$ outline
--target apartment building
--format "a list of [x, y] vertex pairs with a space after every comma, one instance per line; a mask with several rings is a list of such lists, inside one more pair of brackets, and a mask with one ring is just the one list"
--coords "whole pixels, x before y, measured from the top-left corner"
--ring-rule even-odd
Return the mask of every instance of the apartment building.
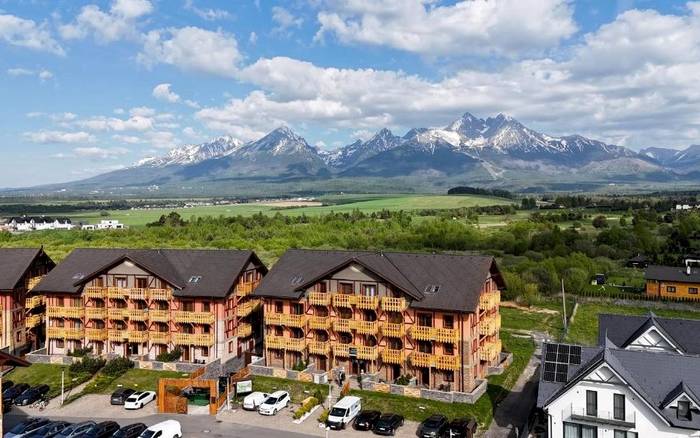
[[700, 429], [700, 383], [697, 372], [700, 368], [700, 344], [694, 336], [687, 335], [700, 327], [699, 321], [657, 317], [652, 313], [645, 316], [599, 315], [599, 345], [594, 347], [560, 344], [544, 344], [537, 404], [546, 414], [549, 438], [621, 438], [698, 436]]
[[78, 348], [91, 347], [95, 353], [135, 357], [145, 360], [154, 360], [158, 355], [178, 348], [182, 354], [180, 361], [206, 363], [218, 359], [226, 361], [254, 348], [262, 322], [261, 301], [250, 296], [267, 269], [252, 251], [171, 249], [151, 250], [111, 249], [76, 249], [40, 282], [35, 291], [46, 295], [46, 325], [48, 354], [62, 355]]
[[0, 350], [15, 354], [40, 347], [44, 341], [44, 332], [41, 326], [44, 303], [43, 297], [36, 295], [32, 290], [38, 283], [55, 265], [49, 256], [40, 248], [1, 248], [0, 253]]
[[290, 368], [301, 362], [314, 364], [317, 370], [344, 369], [347, 374], [373, 374], [379, 380], [393, 382], [402, 377], [415, 378], [418, 384], [425, 387], [450, 391], [471, 392], [477, 379], [483, 379], [491, 366], [499, 364], [501, 350], [499, 302], [504, 281], [492, 257], [406, 253], [345, 251], [289, 250], [279, 260], [253, 294], [264, 299], [265, 344], [264, 353], [267, 366]]

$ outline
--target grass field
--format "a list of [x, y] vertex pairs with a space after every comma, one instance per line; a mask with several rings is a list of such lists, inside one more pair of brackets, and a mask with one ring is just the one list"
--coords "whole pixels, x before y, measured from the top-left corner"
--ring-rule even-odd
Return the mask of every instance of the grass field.
[[10, 380], [16, 384], [21, 383], [26, 383], [32, 386], [46, 384], [50, 386], [49, 397], [55, 397], [60, 394], [61, 386], [61, 374], [65, 370], [65, 389], [67, 390], [86, 381], [93, 376], [87, 375], [81, 375], [75, 376], [70, 374], [67, 366], [54, 365], [50, 364], [33, 364], [29, 367], [20, 367], [16, 368], [5, 376], [3, 380]]
[[75, 222], [83, 222], [94, 223], [106, 218], [114, 219], [131, 226], [143, 225], [157, 220], [161, 215], [176, 211], [186, 219], [197, 216], [250, 216], [257, 213], [270, 214], [280, 213], [291, 216], [306, 215], [318, 215], [334, 212], [342, 213], [357, 210], [367, 213], [377, 212], [383, 210], [400, 211], [398, 210], [412, 211], [426, 209], [448, 209], [481, 206], [504, 205], [512, 202], [506, 199], [486, 196], [458, 195], [451, 196], [445, 195], [346, 195], [348, 196], [325, 197], [319, 199], [327, 205], [319, 206], [288, 208], [281, 208], [260, 203], [214, 206], [205, 206], [189, 208], [165, 208], [142, 210], [117, 210], [109, 211], [109, 216], [102, 217], [99, 211], [81, 212], [67, 215]]

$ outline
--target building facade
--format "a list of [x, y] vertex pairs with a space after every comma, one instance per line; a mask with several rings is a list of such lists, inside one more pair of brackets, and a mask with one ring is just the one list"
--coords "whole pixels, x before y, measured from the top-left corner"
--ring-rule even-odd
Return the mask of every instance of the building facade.
[[646, 294], [650, 296], [668, 298], [680, 298], [700, 300], [700, 269], [696, 266], [676, 267], [668, 266], [650, 265], [646, 268], [645, 275], [646, 286], [645, 289]]
[[55, 264], [42, 248], [31, 248], [25, 249], [3, 248], [0, 252], [0, 349], [11, 354], [17, 354], [40, 347], [44, 342], [45, 337], [42, 325], [42, 316], [44, 309], [44, 301], [43, 297], [34, 293], [33, 289], [46, 274], [54, 268]]
[[228, 360], [253, 350], [260, 335], [261, 317], [261, 301], [250, 296], [267, 269], [252, 251], [206, 250], [137, 250], [115, 249], [76, 249], [36, 287], [37, 292], [46, 294], [46, 328], [48, 353], [62, 355], [79, 348], [90, 347], [95, 354], [111, 354], [154, 361], [159, 355], [178, 349], [181, 353], [180, 361], [206, 363], [217, 359]]
[[449, 391], [470, 392], [487, 374], [488, 368], [499, 363], [501, 350], [499, 305], [503, 279], [493, 259], [489, 257], [425, 254], [290, 250], [285, 253], [255, 291], [255, 295], [264, 299], [265, 344], [264, 353], [267, 366], [289, 368], [310, 362], [318, 370], [342, 369], [349, 374], [373, 374], [379, 381], [394, 382], [400, 379], [414, 379], [420, 386]]
[[70, 218], [62, 217], [57, 218], [41, 216], [37, 217], [22, 216], [20, 217], [13, 217], [8, 220], [6, 226], [10, 230], [20, 232], [50, 230], [72, 230], [74, 227]]

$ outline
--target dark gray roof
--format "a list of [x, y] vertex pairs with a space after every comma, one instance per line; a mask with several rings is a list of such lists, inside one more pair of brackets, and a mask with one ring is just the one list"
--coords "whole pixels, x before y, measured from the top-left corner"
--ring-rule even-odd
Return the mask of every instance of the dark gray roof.
[[693, 398], [700, 390], [700, 356], [690, 356], [634, 350], [617, 349], [609, 344], [605, 347], [582, 347], [582, 365], [570, 369], [568, 381], [564, 383], [544, 382], [541, 373], [537, 405], [543, 408], [594, 369], [604, 363], [621, 376], [629, 386], [639, 394], [656, 412], [664, 417], [668, 423], [675, 427], [700, 430], [700, 416], [694, 415], [691, 421], [680, 420], [676, 418], [676, 411], [666, 407], [671, 397], [679, 395], [679, 385], [687, 390], [689, 397]]
[[[292, 249], [285, 252], [259, 285], [254, 294], [259, 296], [287, 298], [300, 298], [304, 290], [317, 281], [341, 269], [351, 263], [360, 264], [412, 298], [411, 306], [419, 308], [452, 310], [473, 312], [478, 308], [479, 294], [482, 286], [491, 272], [503, 288], [504, 284], [493, 257], [485, 256], [410, 253], [355, 251], [311, 250]], [[440, 285], [439, 291], [434, 294], [425, 293], [427, 286]]]
[[[174, 288], [174, 295], [181, 296], [223, 297], [230, 292], [237, 278], [251, 261], [265, 270], [264, 266], [252, 251], [222, 250], [163, 249], [157, 250], [125, 249], [76, 249], [44, 278], [34, 291], [44, 293], [77, 293], [81, 291], [84, 284], [95, 276], [125, 260], [129, 260], [147, 271], [171, 284]], [[200, 281], [190, 284], [189, 279], [194, 276], [201, 276]]]
[[654, 265], [649, 265], [645, 271], [645, 279], [650, 280], [693, 283], [700, 283], [700, 270], [696, 267], [691, 267], [690, 275], [687, 272], [687, 268], [683, 267], [678, 267]]
[[24, 275], [31, 266], [35, 259], [43, 253], [42, 248], [0, 248], [0, 290], [10, 290], [15, 288], [22, 279]]
[[651, 313], [643, 316], [599, 314], [599, 330], [598, 345], [603, 345], [606, 335], [618, 347], [625, 348], [649, 328], [655, 327], [686, 354], [700, 355], [700, 320], [672, 318], [662, 318]]

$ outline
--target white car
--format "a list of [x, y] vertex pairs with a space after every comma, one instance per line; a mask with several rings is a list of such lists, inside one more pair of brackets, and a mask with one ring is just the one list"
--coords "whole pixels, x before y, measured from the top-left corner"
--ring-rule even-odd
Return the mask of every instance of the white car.
[[179, 422], [175, 420], [166, 420], [149, 427], [140, 434], [138, 438], [181, 438], [182, 436], [181, 426]]
[[290, 397], [288, 392], [284, 391], [277, 391], [269, 395], [269, 396], [263, 403], [259, 405], [258, 412], [263, 415], [274, 415], [280, 410], [284, 408], [288, 405], [290, 401]]
[[256, 410], [269, 396], [269, 394], [260, 392], [253, 392], [245, 397], [242, 405], [243, 409], [248, 410]]
[[128, 397], [124, 404], [124, 408], [130, 410], [143, 408], [147, 404], [155, 400], [157, 394], [153, 391], [145, 391], [143, 392], [137, 392]]

